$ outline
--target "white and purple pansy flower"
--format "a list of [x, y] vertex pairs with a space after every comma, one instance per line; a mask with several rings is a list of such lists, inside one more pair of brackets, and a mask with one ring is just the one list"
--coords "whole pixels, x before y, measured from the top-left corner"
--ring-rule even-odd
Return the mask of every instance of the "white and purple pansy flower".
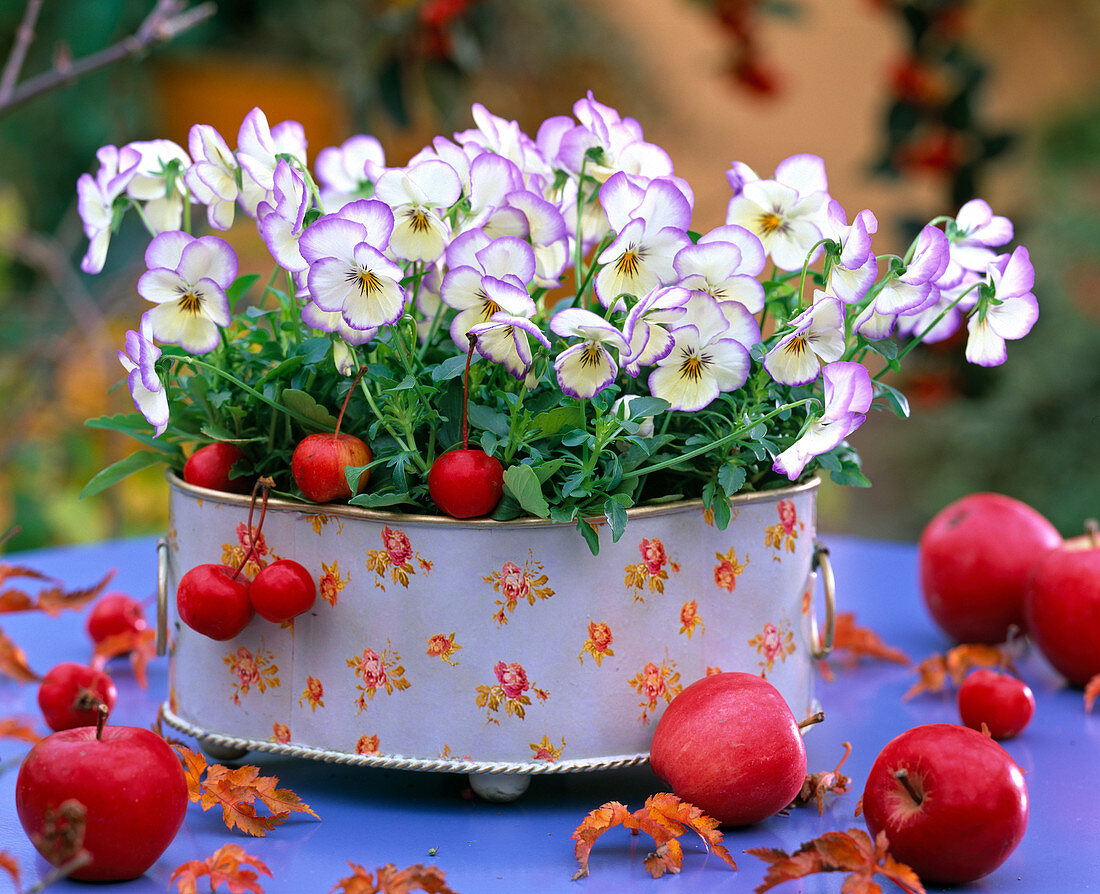
[[237, 176], [238, 162], [222, 136], [210, 125], [195, 124], [189, 131], [188, 148], [192, 163], [185, 174], [185, 184], [196, 200], [207, 206], [207, 217], [209, 225], [214, 229], [227, 230], [233, 223], [239, 190]]
[[395, 222], [389, 249], [398, 258], [415, 261], [433, 262], [444, 253], [450, 226], [442, 219], [441, 212], [451, 207], [462, 195], [462, 185], [458, 175], [452, 167], [443, 161], [427, 159], [405, 169], [392, 169], [383, 174], [375, 185], [375, 197], [391, 207]]
[[108, 249], [114, 220], [114, 202], [124, 191], [137, 172], [141, 161], [141, 154], [132, 147], [118, 148], [112, 145], [100, 147], [96, 154], [99, 166], [94, 176], [88, 173], [82, 174], [77, 181], [78, 210], [89, 245], [80, 265], [84, 272], [94, 274], [102, 271]]
[[551, 331], [564, 338], [580, 337], [581, 341], [567, 348], [559, 354], [554, 363], [558, 381], [564, 394], [578, 398], [591, 398], [613, 382], [620, 366], [611, 353], [612, 349], [621, 357], [627, 350], [627, 341], [616, 327], [597, 314], [583, 308], [566, 308], [553, 315], [549, 324]]
[[383, 146], [376, 137], [365, 135], [355, 135], [346, 140], [338, 147], [326, 147], [318, 153], [315, 163], [315, 170], [320, 186], [320, 198], [324, 209], [328, 212], [335, 212], [352, 201], [362, 198], [368, 198], [373, 185], [385, 170], [385, 155]]
[[845, 349], [845, 321], [843, 307], [839, 299], [817, 291], [812, 306], [788, 322], [791, 328], [765, 356], [763, 365], [775, 381], [787, 385], [804, 385], [816, 379], [823, 363], [830, 363], [839, 360]]
[[231, 318], [226, 291], [237, 277], [238, 261], [235, 251], [224, 239], [212, 236], [194, 237], [181, 231], [168, 231], [153, 238], [145, 252], [146, 272], [138, 279], [137, 290], [142, 297], [156, 305], [146, 313], [152, 337], [163, 343], [176, 344], [193, 355], [212, 351], [219, 343], [220, 327], [229, 326]]
[[487, 299], [500, 308], [488, 321], [473, 326], [469, 332], [477, 337], [476, 350], [487, 359], [502, 364], [516, 379], [523, 379], [531, 366], [534, 358], [528, 337], [532, 337], [548, 349], [550, 345], [549, 339], [530, 318], [534, 311], [534, 306], [526, 290], [514, 282], [501, 280], [486, 276], [483, 281]]
[[271, 200], [264, 200], [257, 207], [257, 217], [261, 236], [271, 255], [280, 266], [292, 273], [299, 273], [307, 270], [308, 266], [297, 243], [304, 229], [304, 217], [311, 204], [310, 194], [303, 175], [295, 169], [284, 159], [280, 159], [273, 174], [273, 187]]
[[821, 416], [811, 421], [794, 443], [775, 458], [772, 469], [776, 472], [785, 475], [792, 481], [797, 480], [805, 467], [813, 458], [834, 449], [863, 424], [873, 398], [873, 387], [868, 370], [859, 362], [837, 361], [823, 367], [824, 410]]
[[185, 193], [183, 176], [191, 164], [191, 160], [184, 149], [170, 140], [161, 139], [129, 143], [129, 147], [137, 151], [141, 157], [140, 163], [126, 187], [126, 193], [130, 198], [143, 203], [142, 214], [145, 221], [155, 234], [180, 228], [183, 217], [184, 204], [189, 198]]
[[280, 155], [289, 155], [304, 166], [306, 162], [307, 147], [303, 126], [297, 121], [284, 121], [271, 128], [265, 114], [258, 108], [253, 108], [243, 119], [238, 135], [237, 160], [242, 172], [240, 195], [241, 205], [249, 216], [255, 217], [257, 208], [261, 201], [269, 198], [274, 187], [273, 176]]
[[677, 286], [655, 288], [648, 293], [629, 310], [623, 326], [623, 332], [629, 346], [628, 354], [623, 360], [623, 366], [630, 375], [637, 375], [641, 367], [653, 365], [667, 356], [674, 347], [675, 339], [669, 330], [671, 324], [677, 324], [686, 313], [686, 305], [692, 294], [690, 290]]
[[969, 336], [966, 348], [966, 359], [971, 363], [984, 366], [1001, 365], [1007, 358], [1006, 340], [1020, 339], [1029, 333], [1039, 315], [1037, 299], [1032, 292], [1034, 285], [1034, 270], [1027, 248], [1019, 246], [1009, 255], [1002, 255], [990, 264], [988, 274], [994, 292], [991, 297], [981, 297], [967, 321]]
[[1013, 223], [1005, 216], [994, 215], [990, 205], [982, 199], [972, 199], [964, 204], [947, 230], [951, 254], [949, 275], [952, 280], [961, 277], [963, 270], [984, 274], [990, 264], [997, 256], [995, 249], [1002, 247], [1012, 240], [1014, 233]]
[[878, 273], [878, 262], [871, 245], [871, 236], [877, 232], [877, 219], [871, 211], [866, 209], [858, 213], [850, 226], [847, 222], [847, 217], [840, 203], [833, 200], [828, 204], [823, 233], [833, 243], [829, 248], [829, 266], [824, 291], [849, 305], [861, 301], [876, 280]]
[[127, 374], [127, 384], [136, 408], [154, 428], [154, 438], [159, 436], [166, 429], [169, 418], [169, 406], [165, 389], [156, 371], [155, 364], [161, 354], [160, 348], [153, 342], [151, 324], [146, 315], [141, 320], [138, 331], [128, 330], [125, 335], [124, 348], [116, 354]]
[[755, 314], [763, 310], [765, 299], [764, 287], [756, 277], [763, 270], [765, 259], [763, 247], [756, 236], [742, 227], [734, 225], [724, 225], [704, 234], [696, 244], [690, 244], [679, 250], [674, 259], [673, 266], [679, 278], [677, 285], [696, 291], [704, 292], [719, 301], [736, 301]]
[[686, 304], [684, 315], [672, 332], [675, 343], [668, 355], [657, 362], [657, 367], [649, 377], [648, 382], [651, 394], [668, 402], [673, 410], [694, 411], [707, 407], [720, 393], [736, 390], [746, 381], [750, 365], [749, 349], [729, 333], [729, 321], [717, 301], [705, 294], [695, 293]]

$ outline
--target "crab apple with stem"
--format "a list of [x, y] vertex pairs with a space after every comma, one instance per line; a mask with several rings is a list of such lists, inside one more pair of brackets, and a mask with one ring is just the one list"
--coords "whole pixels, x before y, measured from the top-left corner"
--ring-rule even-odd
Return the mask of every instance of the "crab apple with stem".
[[[345, 468], [367, 466], [374, 457], [368, 445], [357, 437], [341, 432], [342, 421], [351, 395], [366, 370], [365, 365], [356, 374], [341, 406], [334, 432], [315, 433], [307, 436], [296, 446], [291, 459], [291, 474], [305, 498], [317, 503], [346, 502], [354, 495], [349, 485]], [[370, 470], [365, 468], [358, 478], [355, 494], [365, 492], [370, 478]]]
[[960, 685], [957, 696], [957, 704], [961, 720], [965, 726], [981, 732], [984, 727], [993, 738], [999, 740], [1015, 737], [1028, 725], [1035, 711], [1035, 699], [1031, 689], [1024, 681], [998, 669], [981, 668], [968, 675]]
[[125, 593], [117, 592], [110, 592], [99, 598], [93, 605], [86, 620], [86, 629], [94, 644], [99, 644], [113, 636], [136, 635], [147, 629], [148, 625], [141, 603]]
[[235, 464], [245, 458], [243, 451], [235, 445], [227, 442], [214, 442], [199, 448], [190, 455], [184, 465], [183, 476], [185, 482], [195, 486], [230, 493], [248, 493], [252, 486], [251, 480], [246, 476], [231, 477], [231, 472]]
[[83, 881], [120, 881], [135, 878], [146, 872], [171, 844], [183, 823], [189, 799], [186, 779], [178, 756], [165, 741], [147, 728], [104, 725], [108, 711], [101, 709], [97, 725], [56, 732], [37, 743], [23, 760], [15, 785], [16, 812], [27, 835], [47, 860], [59, 866], [73, 855], [59, 854], [47, 846], [47, 830], [64, 804], [76, 802], [84, 808], [85, 822], [82, 846], [89, 859], [71, 871], [70, 878]]
[[468, 333], [469, 346], [464, 373], [462, 420], [462, 447], [444, 453], [433, 462], [428, 475], [429, 494], [439, 510], [452, 517], [462, 519], [485, 516], [495, 508], [503, 493], [503, 467], [498, 459], [477, 448], [468, 448], [468, 402], [470, 365], [477, 338], [476, 334]]
[[283, 623], [309, 610], [316, 600], [317, 588], [313, 578], [305, 567], [292, 559], [279, 559], [261, 569], [251, 582], [249, 593], [252, 604], [257, 614], [274, 623]]
[[1060, 546], [1045, 555], [1035, 567], [1029, 580], [1025, 600], [1025, 614], [1031, 635], [1039, 650], [1055, 669], [1074, 685], [1083, 686], [1100, 672], [1100, 537], [1096, 519], [1086, 521], [1086, 534], [1068, 539]]
[[108, 712], [113, 709], [117, 699], [117, 688], [109, 676], [101, 670], [73, 662], [62, 662], [46, 673], [40, 685], [38, 693], [38, 703], [47, 724], [52, 730], [58, 731], [85, 726], [95, 726], [98, 721], [100, 705], [105, 706]]
[[884, 830], [888, 838], [891, 856], [911, 867], [925, 883], [960, 884], [979, 879], [997, 869], [1012, 853], [1025, 833], [1030, 805], [1023, 772], [1001, 745], [991, 738], [966, 727], [953, 724], [927, 724], [902, 732], [882, 749], [869, 772], [861, 803], [865, 821], [872, 837]]

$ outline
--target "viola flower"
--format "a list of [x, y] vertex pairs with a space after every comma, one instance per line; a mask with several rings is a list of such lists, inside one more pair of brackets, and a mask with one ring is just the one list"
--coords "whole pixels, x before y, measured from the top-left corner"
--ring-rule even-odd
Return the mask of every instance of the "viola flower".
[[242, 173], [240, 191], [240, 203], [249, 216], [255, 217], [259, 203], [270, 197], [274, 187], [273, 178], [279, 155], [290, 155], [304, 166], [306, 161], [307, 146], [302, 125], [295, 121], [282, 122], [273, 128], [269, 126], [266, 116], [259, 108], [254, 108], [244, 117], [238, 135], [238, 147], [236, 157]]
[[827, 365], [823, 368], [824, 410], [822, 415], [811, 423], [794, 443], [775, 458], [772, 469], [778, 473], [786, 475], [791, 481], [796, 481], [810, 460], [837, 447], [863, 423], [873, 398], [873, 387], [868, 370], [861, 363], [838, 361]]
[[650, 366], [667, 357], [674, 347], [675, 339], [666, 326], [680, 320], [686, 312], [685, 306], [692, 295], [688, 289], [677, 287], [656, 287], [631, 308], [624, 323], [623, 332], [629, 346], [628, 355], [622, 359], [624, 367], [630, 375], [636, 376], [641, 366]]
[[128, 147], [138, 151], [141, 160], [126, 188], [127, 195], [143, 204], [143, 218], [156, 234], [170, 230], [180, 229], [183, 216], [184, 203], [189, 197], [185, 194], [183, 178], [192, 161], [183, 148], [171, 140], [156, 140], [130, 143]]
[[482, 230], [472, 230], [454, 239], [446, 254], [448, 269], [440, 287], [440, 298], [446, 305], [459, 311], [452, 321], [450, 331], [453, 342], [464, 352], [468, 347], [467, 334], [474, 326], [488, 321], [502, 309], [488, 294], [486, 280], [509, 283], [523, 292], [509, 292], [514, 297], [513, 314], [529, 318], [534, 316], [537, 307], [525, 291], [535, 272], [535, 257], [531, 246], [521, 239], [508, 237], [490, 239]]
[[591, 398], [612, 383], [618, 373], [619, 367], [608, 348], [614, 348], [621, 357], [629, 348], [623, 334], [611, 324], [595, 313], [581, 308], [565, 308], [551, 318], [549, 326], [554, 333], [563, 337], [579, 337], [584, 340], [564, 350], [555, 360], [554, 365], [558, 380], [564, 394], [579, 398]]
[[[532, 283], [539, 288], [554, 288], [560, 284], [560, 278], [569, 260], [570, 238], [564, 218], [557, 206], [530, 190], [516, 190], [506, 195], [504, 205], [497, 209], [486, 223], [486, 231], [494, 236], [503, 235], [522, 236], [530, 242], [535, 258], [535, 271]], [[504, 222], [506, 218], [512, 220], [513, 231], [508, 231]]]
[[188, 147], [192, 162], [185, 175], [185, 184], [197, 201], [207, 206], [207, 217], [209, 225], [214, 229], [227, 230], [232, 225], [239, 191], [237, 178], [238, 164], [236, 158], [222, 137], [211, 125], [193, 125], [189, 132]]
[[765, 356], [763, 365], [776, 382], [789, 385], [804, 385], [816, 379], [822, 364], [837, 361], [844, 354], [845, 340], [843, 307], [840, 300], [817, 291], [813, 305], [788, 323], [794, 329], [784, 336]]
[[630, 183], [625, 174], [619, 173], [609, 178], [600, 191], [600, 202], [617, 237], [596, 259], [602, 265], [594, 280], [595, 292], [603, 307], [611, 307], [622, 294], [641, 296], [660, 285], [671, 285], [677, 277], [673, 262], [677, 252], [691, 243], [686, 232], [690, 224], [691, 206], [677, 187], [668, 180], [653, 180], [644, 191]]
[[439, 212], [452, 206], [462, 195], [462, 186], [458, 176], [451, 166], [441, 161], [426, 160], [403, 170], [390, 170], [383, 174], [375, 185], [375, 197], [391, 207], [395, 223], [390, 242], [390, 250], [399, 258], [432, 262], [443, 254], [449, 230]]
[[127, 384], [136, 408], [154, 428], [154, 439], [166, 429], [169, 418], [169, 406], [165, 389], [156, 371], [155, 365], [162, 352], [153, 341], [150, 321], [143, 315], [138, 331], [128, 330], [125, 336], [124, 349], [117, 352], [117, 357], [127, 373]]
[[747, 166], [735, 164], [726, 177], [735, 188], [735, 194], [727, 206], [726, 223], [740, 225], [756, 235], [777, 267], [788, 271], [801, 269], [814, 244], [822, 238], [818, 220], [829, 199], [823, 159], [813, 155], [796, 155], [786, 159], [777, 166], [773, 180], [761, 180]]
[[530, 320], [534, 306], [526, 290], [515, 283], [486, 276], [481, 279], [487, 299], [501, 309], [494, 312], [488, 321], [473, 326], [469, 331], [478, 337], [476, 348], [479, 354], [494, 362], [501, 363], [516, 379], [523, 379], [531, 365], [533, 357], [528, 336], [533, 337], [547, 348], [551, 347], [549, 340], [536, 324]]
[[315, 170], [320, 187], [321, 204], [326, 212], [335, 212], [355, 200], [370, 197], [374, 184], [385, 170], [385, 155], [383, 145], [374, 136], [356, 135], [343, 142], [339, 147], [326, 147], [318, 153], [315, 163]]
[[743, 227], [726, 225], [714, 229], [700, 238], [697, 244], [684, 246], [675, 256], [673, 266], [679, 278], [677, 285], [683, 288], [704, 292], [719, 301], [737, 301], [754, 314], [763, 311], [765, 299], [763, 286], [756, 277], [764, 269], [765, 253], [759, 239]]
[[196, 238], [181, 231], [171, 231], [155, 236], [145, 251], [146, 272], [138, 279], [137, 292], [157, 306], [147, 312], [153, 337], [164, 343], [177, 344], [190, 353], [202, 354], [213, 350], [219, 343], [219, 328], [230, 325], [231, 319], [226, 291], [237, 277], [238, 261], [233, 248], [222, 239], [212, 236]]
[[308, 264], [302, 256], [298, 243], [304, 227], [304, 217], [311, 204], [308, 190], [304, 177], [282, 158], [277, 164], [273, 176], [273, 185], [271, 201], [265, 199], [256, 207], [260, 233], [273, 259], [288, 272], [300, 273], [308, 270]]
[[337, 213], [321, 217], [304, 231], [299, 240], [299, 248], [309, 267], [307, 277], [309, 294], [321, 311], [340, 312], [349, 328], [364, 331], [395, 323], [405, 311], [406, 295], [399, 282], [404, 275], [401, 268], [383, 254], [393, 228], [393, 216], [388, 206], [377, 200], [359, 200], [346, 206]]
[[130, 181], [136, 174], [141, 161], [141, 154], [132, 147], [103, 146], [96, 153], [99, 167], [94, 176], [87, 173], [81, 175], [77, 182], [78, 210], [89, 245], [80, 265], [83, 271], [90, 274], [100, 273], [105, 262], [114, 220], [114, 205], [117, 198], [122, 195]]
[[951, 279], [959, 279], [965, 270], [984, 274], [990, 264], [996, 257], [995, 249], [1005, 245], [1014, 237], [1013, 223], [1006, 217], [994, 215], [988, 203], [981, 199], [973, 199], [964, 204], [960, 209], [954, 221], [948, 225], [947, 236], [950, 243], [950, 267], [948, 273]]
[[1009, 255], [1002, 255], [990, 264], [988, 274], [993, 294], [988, 298], [983, 295], [967, 320], [969, 335], [966, 350], [966, 361], [983, 366], [995, 366], [1004, 363], [1007, 358], [1006, 340], [1022, 338], [1029, 333], [1038, 317], [1038, 303], [1032, 291], [1034, 284], [1034, 270], [1027, 248], [1019, 246]]
[[486, 151], [468, 162], [468, 176], [463, 186], [463, 193], [467, 195], [469, 202], [469, 210], [462, 221], [461, 229], [466, 230], [478, 227], [484, 228], [490, 236], [507, 235], [527, 237], [526, 223], [520, 215], [510, 215], [514, 220], [505, 219], [499, 222], [495, 228], [488, 225], [487, 221], [494, 212], [503, 205], [510, 193], [525, 189], [523, 174], [515, 164], [502, 156]]
[[675, 343], [671, 352], [657, 363], [657, 368], [650, 376], [648, 382], [651, 394], [667, 401], [673, 410], [694, 411], [707, 406], [721, 393], [737, 389], [746, 381], [750, 364], [748, 348], [730, 334], [730, 322], [719, 303], [709, 296], [696, 294], [687, 302], [685, 314], [672, 331]]
[[504, 119], [492, 114], [485, 106], [475, 102], [471, 110], [476, 127], [454, 135], [457, 142], [465, 148], [473, 147], [502, 156], [515, 165], [526, 175], [535, 174], [549, 178], [553, 175], [547, 160], [532, 139], [522, 131], [517, 122]]
[[878, 272], [878, 262], [871, 245], [871, 235], [877, 232], [877, 217], [869, 210], [860, 211], [850, 227], [841, 204], [833, 200], [828, 203], [823, 235], [833, 243], [827, 248], [831, 261], [824, 289], [825, 293], [836, 297], [846, 304], [854, 304], [862, 300], [876, 280]]

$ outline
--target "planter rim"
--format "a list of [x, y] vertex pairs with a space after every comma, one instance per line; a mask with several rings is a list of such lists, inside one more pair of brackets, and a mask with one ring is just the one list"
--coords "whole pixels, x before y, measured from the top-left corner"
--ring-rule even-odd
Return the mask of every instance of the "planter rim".
[[[310, 514], [322, 514], [389, 522], [400, 519], [402, 524], [412, 523], [435, 526], [457, 526], [495, 529], [523, 527], [561, 527], [561, 523], [539, 518], [521, 518], [506, 520], [496, 520], [489, 518], [455, 519], [448, 516], [394, 512], [336, 503], [314, 504], [272, 497], [268, 501], [268, 509], [281, 509]], [[167, 470], [166, 478], [171, 488], [199, 499], [210, 499], [247, 508], [251, 501], [250, 495], [231, 494], [188, 484], [172, 470]], [[733, 506], [754, 501], [776, 500], [818, 488], [822, 480], [816, 476], [802, 483], [774, 489], [737, 494], [728, 499]], [[697, 509], [702, 506], [702, 500], [697, 498], [653, 505], [637, 506], [626, 510], [628, 519], [666, 515]], [[603, 516], [593, 518], [596, 524], [605, 523]]]

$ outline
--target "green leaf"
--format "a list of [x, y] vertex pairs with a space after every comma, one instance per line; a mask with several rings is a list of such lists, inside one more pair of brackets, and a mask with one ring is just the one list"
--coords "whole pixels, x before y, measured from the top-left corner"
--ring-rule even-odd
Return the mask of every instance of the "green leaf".
[[630, 398], [628, 406], [630, 418], [639, 419], [644, 417], [655, 416], [669, 409], [671, 405], [667, 400], [650, 396], [635, 396]]
[[713, 513], [715, 527], [719, 530], [726, 530], [731, 520], [732, 516], [731, 508], [727, 499], [721, 495], [716, 495], [710, 507]]
[[179, 450], [177, 446], [169, 442], [155, 439], [151, 427], [141, 414], [136, 413], [107, 415], [90, 419], [85, 422], [86, 427], [119, 431], [153, 449], [166, 454], [178, 454]]
[[538, 431], [536, 437], [543, 437], [555, 434], [564, 428], [576, 428], [583, 424], [584, 413], [581, 407], [576, 405], [569, 405], [557, 407], [537, 414], [532, 420], [532, 426], [536, 427]]
[[411, 498], [409, 494], [392, 492], [384, 493], [372, 493], [358, 494], [349, 500], [349, 504], [369, 508], [377, 508], [405, 504], [414, 504], [417, 502]]
[[505, 470], [503, 475], [506, 492], [510, 494], [527, 513], [540, 518], [547, 518], [549, 514], [549, 507], [542, 491], [538, 477], [532, 466], [525, 464], [516, 464]]
[[143, 470], [159, 463], [165, 462], [165, 457], [163, 453], [145, 450], [139, 450], [120, 460], [97, 473], [85, 486], [79, 495], [81, 499], [97, 494], [132, 474]]
[[411, 390], [416, 387], [416, 383], [414, 379], [411, 375], [406, 375], [399, 383], [391, 387], [389, 390], [394, 391]]
[[507, 494], [504, 494], [489, 517], [495, 520], [502, 521], [511, 520], [520, 517], [523, 513], [522, 508], [517, 501]]
[[558, 471], [565, 462], [561, 457], [560, 459], [549, 460], [534, 467], [539, 480], [540, 484], [544, 483]]
[[509, 422], [508, 417], [480, 404], [470, 403], [468, 409], [468, 420], [469, 424], [481, 429], [487, 430], [502, 437], [507, 438], [509, 431]]
[[576, 529], [580, 532], [588, 546], [592, 555], [595, 556], [599, 554], [599, 537], [596, 528], [585, 519], [582, 518], [577, 521]]
[[446, 381], [457, 377], [463, 375], [465, 369], [466, 357], [463, 355], [455, 355], [444, 360], [432, 369], [431, 374], [433, 381], [437, 382]]
[[334, 430], [336, 423], [336, 418], [326, 408], [322, 406], [308, 393], [297, 389], [285, 389], [281, 395], [281, 403], [295, 413], [329, 430]]
[[727, 497], [734, 495], [744, 486], [746, 479], [746, 470], [741, 466], [727, 463], [719, 468], [717, 477], [718, 483]]
[[256, 387], [266, 382], [274, 379], [287, 377], [301, 367], [306, 360], [300, 355], [290, 357], [277, 364], [262, 375], [256, 382]]
[[910, 414], [910, 410], [908, 401], [904, 394], [897, 389], [883, 382], [876, 382], [876, 391], [886, 398], [888, 404], [892, 411], [900, 418], [908, 418]]
[[603, 506], [604, 514], [611, 529], [613, 542], [618, 542], [625, 530], [627, 522], [627, 513], [624, 507], [620, 503], [613, 499], [607, 499]]
[[234, 307], [238, 300], [247, 293], [250, 288], [259, 278], [259, 274], [252, 273], [239, 276], [229, 287], [226, 291], [226, 293], [230, 307]]

